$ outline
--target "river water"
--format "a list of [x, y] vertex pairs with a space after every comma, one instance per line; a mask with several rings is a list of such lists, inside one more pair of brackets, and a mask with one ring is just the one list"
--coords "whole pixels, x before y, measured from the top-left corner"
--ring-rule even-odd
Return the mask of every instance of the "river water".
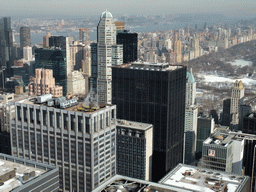
[[[184, 28], [188, 25], [190, 28], [194, 28], [196, 24], [199, 28], [204, 26], [205, 22], [208, 26], [216, 25], [221, 23], [224, 24], [228, 23], [229, 24], [233, 24], [240, 20], [239, 19], [227, 18], [223, 19], [218, 19], [202, 20], [198, 20], [187, 22], [175, 22], [168, 24], [157, 24], [145, 26], [126, 26], [126, 29], [131, 31], [132, 32], [148, 32], [161, 31], [176, 30], [180, 28]], [[31, 41], [32, 45], [35, 44], [40, 44], [43, 40], [43, 36], [47, 34], [45, 33], [32, 33], [31, 36]], [[79, 34], [78, 30], [77, 32], [55, 32], [51, 33], [52, 35], [69, 36], [74, 38], [74, 40], [78, 39], [79, 35]], [[90, 32], [90, 40], [95, 41], [97, 38], [97, 32], [96, 30]], [[15, 36], [15, 42], [18, 43], [20, 42], [19, 36]]]

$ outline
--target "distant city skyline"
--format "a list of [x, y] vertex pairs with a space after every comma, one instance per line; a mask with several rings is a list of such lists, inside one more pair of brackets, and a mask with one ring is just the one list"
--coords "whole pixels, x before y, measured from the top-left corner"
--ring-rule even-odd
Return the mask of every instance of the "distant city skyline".
[[0, 16], [27, 16], [31, 15], [36, 16], [68, 16], [90, 16], [97, 15], [106, 9], [112, 13], [114, 17], [117, 15], [122, 15], [126, 14], [130, 15], [141, 14], [149, 15], [156, 14], [167, 14], [190, 13], [220, 13], [229, 16], [238, 16], [242, 17], [255, 16], [256, 6], [256, 1], [252, 0], [241, 1], [239, 0], [196, 0], [198, 1], [182, 0], [177, 1], [171, 0], [163, 0], [156, 2], [145, 0], [141, 0], [137, 1], [133, 0], [127, 1], [121, 0], [106, 0], [80, 1], [82, 0], [75, 1], [61, 0], [63, 1], [53, 0], [43, 0], [39, 1], [27, 0], [11, 0], [7, 1], [1, 0]]

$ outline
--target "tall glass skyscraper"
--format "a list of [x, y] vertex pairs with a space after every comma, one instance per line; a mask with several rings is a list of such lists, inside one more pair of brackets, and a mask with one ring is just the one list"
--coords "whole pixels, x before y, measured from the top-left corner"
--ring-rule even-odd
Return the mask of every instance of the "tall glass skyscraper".
[[7, 68], [7, 76], [10, 76], [10, 69], [12, 64], [11, 59], [11, 52], [13, 45], [12, 33], [11, 24], [11, 18], [9, 17], [2, 17], [4, 18], [0, 18], [0, 66], [6, 66]]
[[136, 61], [137, 59], [137, 52], [138, 34], [136, 33], [129, 33], [126, 31], [125, 31], [117, 34], [117, 44], [122, 44], [123, 46], [123, 63], [127, 63]]
[[107, 11], [106, 11], [102, 13], [97, 29], [97, 60], [98, 72], [97, 70], [98, 75], [97, 88], [98, 99], [100, 103], [111, 103], [112, 101], [112, 95], [111, 91], [112, 83], [112, 68], [111, 70], [112, 64], [112, 45], [116, 44], [116, 27], [113, 21], [113, 17], [111, 13]]
[[113, 97], [111, 102], [117, 105], [117, 118], [153, 124], [154, 128], [153, 132], [153, 153], [152, 176], [153, 181], [159, 181], [164, 175], [178, 164], [183, 162], [184, 129], [185, 111], [186, 78], [186, 67], [180, 66], [172, 66], [166, 63], [162, 64], [163, 63], [153, 64], [135, 62], [129, 65], [123, 65], [112, 68], [112, 79], [113, 77], [112, 91]]
[[55, 79], [56, 86], [57, 85], [59, 85], [63, 87], [63, 95], [65, 96], [67, 93], [67, 68], [66, 55], [64, 51], [58, 49], [52, 48], [54, 49], [44, 49], [40, 48], [42, 49], [36, 49], [35, 52], [35, 68], [53, 69], [53, 76]]

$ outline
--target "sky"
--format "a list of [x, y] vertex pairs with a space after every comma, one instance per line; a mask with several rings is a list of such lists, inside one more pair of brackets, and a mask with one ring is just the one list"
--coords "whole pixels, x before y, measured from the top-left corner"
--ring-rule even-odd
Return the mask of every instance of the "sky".
[[138, 15], [167, 14], [190, 13], [219, 13], [234, 16], [245, 16], [256, 15], [256, 0], [0, 0], [0, 16], [63, 16], [61, 15], [70, 16], [86, 16], [99, 15], [106, 9], [114, 15]]

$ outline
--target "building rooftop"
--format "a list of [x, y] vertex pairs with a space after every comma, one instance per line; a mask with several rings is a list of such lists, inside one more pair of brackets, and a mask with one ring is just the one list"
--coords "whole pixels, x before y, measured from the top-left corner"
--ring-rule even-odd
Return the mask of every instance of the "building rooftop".
[[121, 127], [123, 127], [133, 129], [142, 130], [146, 130], [152, 128], [152, 126], [154, 125], [145, 123], [137, 122], [133, 121], [123, 120], [118, 119], [116, 122], [117, 123], [116, 126]]
[[253, 113], [249, 113], [244, 117], [249, 118], [253, 118], [251, 119], [256, 118], [256, 113], [255, 112]]
[[137, 70], [141, 70], [158, 71], [172, 71], [181, 68], [185, 67], [184, 66], [178, 65], [172, 65], [168, 63], [155, 63], [145, 62], [137, 61], [129, 64], [125, 64], [112, 67], [115, 68], [115, 67], [120, 68], [127, 68]]
[[75, 99], [68, 99], [67, 101], [66, 97], [62, 97], [54, 98], [48, 96], [52, 94], [47, 94], [39, 97], [44, 98], [40, 100], [43, 102], [38, 102], [38, 97], [34, 96], [31, 97], [21, 98], [11, 101], [10, 104], [14, 104], [15, 102], [27, 104], [32, 105], [43, 106], [53, 108], [64, 109], [64, 110], [81, 112], [90, 113], [92, 113], [113, 105], [111, 104], [103, 104], [95, 102], [92, 102], [86, 99], [86, 98], [82, 101]]
[[242, 133], [241, 131], [237, 132], [231, 132], [233, 131], [229, 132], [229, 135], [232, 135], [234, 139], [241, 139], [252, 140], [256, 140], [256, 135], [252, 134], [250, 134]]
[[56, 169], [55, 167], [35, 162], [29, 160], [25, 160], [20, 158], [14, 157], [0, 153], [0, 191], [2, 192], [6, 192], [11, 191], [16, 188], [18, 187], [25, 186], [35, 179], [51, 170]]
[[136, 191], [145, 192], [192, 192], [192, 190], [179, 188], [179, 187], [170, 186], [162, 184], [147, 181], [119, 175], [115, 175], [115, 176], [92, 191], [93, 192], [131, 192], [129, 191], [138, 192]]
[[187, 165], [183, 164], [179, 164], [158, 183], [160, 183], [176, 187], [179, 187], [184, 189], [188, 189], [192, 191], [217, 192], [237, 192], [241, 191], [249, 180], [249, 176], [244, 176], [222, 172], [214, 170]]
[[218, 128], [214, 133], [210, 135], [211, 136], [207, 138], [203, 143], [204, 144], [209, 144], [220, 145], [226, 147], [230, 144], [231, 144], [233, 140], [233, 136], [228, 134], [228, 130], [226, 130], [222, 128]]

